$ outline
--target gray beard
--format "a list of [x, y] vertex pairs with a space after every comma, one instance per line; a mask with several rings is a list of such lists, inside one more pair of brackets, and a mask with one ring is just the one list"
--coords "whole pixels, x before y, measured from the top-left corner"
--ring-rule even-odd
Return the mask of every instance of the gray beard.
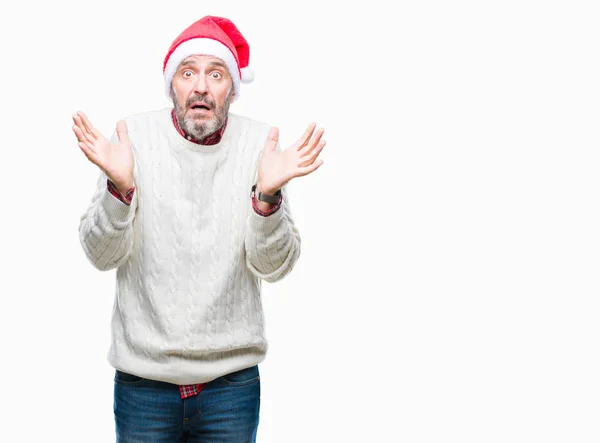
[[[180, 107], [172, 90], [172, 99], [174, 107], [176, 119], [180, 127], [186, 134], [190, 135], [199, 141], [203, 141], [207, 137], [213, 134], [223, 126], [227, 118], [229, 110], [233, 89], [232, 87], [225, 98], [224, 105], [220, 108], [215, 108], [215, 104], [206, 97], [201, 95], [194, 95], [187, 100], [185, 108]], [[207, 121], [195, 119], [188, 114], [190, 104], [198, 100], [202, 100], [208, 103], [214, 111], [214, 117]]]

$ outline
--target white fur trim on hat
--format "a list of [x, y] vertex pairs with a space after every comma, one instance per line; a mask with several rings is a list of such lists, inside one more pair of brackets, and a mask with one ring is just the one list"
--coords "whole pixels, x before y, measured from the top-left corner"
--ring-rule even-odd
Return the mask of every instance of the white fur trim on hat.
[[240, 94], [240, 79], [238, 67], [236, 60], [231, 51], [228, 47], [216, 40], [208, 38], [194, 38], [186, 41], [180, 44], [173, 52], [170, 56], [164, 71], [165, 86], [167, 97], [170, 97], [171, 83], [174, 76], [181, 62], [191, 55], [209, 55], [214, 56], [224, 61], [232, 78], [235, 96], [237, 99]]

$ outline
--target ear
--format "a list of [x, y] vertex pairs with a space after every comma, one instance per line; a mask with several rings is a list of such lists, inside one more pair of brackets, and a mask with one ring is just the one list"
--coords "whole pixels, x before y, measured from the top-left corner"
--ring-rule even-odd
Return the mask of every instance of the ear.
[[231, 105], [235, 100], [235, 90], [232, 83], [230, 90], [229, 94], [228, 92], [229, 100], [229, 105]]

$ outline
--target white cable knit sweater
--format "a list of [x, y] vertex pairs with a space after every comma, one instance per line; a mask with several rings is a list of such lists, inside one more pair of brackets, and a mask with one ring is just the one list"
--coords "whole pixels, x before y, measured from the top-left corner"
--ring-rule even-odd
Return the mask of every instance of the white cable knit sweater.
[[112, 318], [112, 341], [107, 360], [114, 368], [140, 376], [182, 385], [207, 382], [220, 376], [261, 362], [266, 357], [267, 345], [261, 299], [261, 279], [272, 282], [282, 279], [291, 271], [300, 254], [300, 237], [292, 219], [285, 186], [281, 208], [268, 217], [259, 216], [252, 208], [250, 193], [257, 176], [257, 166], [269, 132], [268, 125], [230, 113], [227, 127], [219, 144], [211, 146], [198, 145], [183, 138], [171, 122], [171, 107], [135, 115], [125, 118], [135, 158], [134, 181], [136, 188], [130, 207], [119, 201], [107, 191], [106, 176], [101, 173], [90, 205], [81, 218], [79, 230], [80, 241], [87, 257], [97, 269], [104, 271], [116, 268], [116, 292]]

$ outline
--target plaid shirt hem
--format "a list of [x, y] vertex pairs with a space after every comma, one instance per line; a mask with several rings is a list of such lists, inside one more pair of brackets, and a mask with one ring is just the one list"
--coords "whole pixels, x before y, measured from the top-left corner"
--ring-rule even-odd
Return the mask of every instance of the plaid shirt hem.
[[191, 385], [183, 385], [179, 386], [180, 394], [181, 398], [184, 399], [198, 394], [201, 392], [205, 385], [203, 384], [195, 384]]

